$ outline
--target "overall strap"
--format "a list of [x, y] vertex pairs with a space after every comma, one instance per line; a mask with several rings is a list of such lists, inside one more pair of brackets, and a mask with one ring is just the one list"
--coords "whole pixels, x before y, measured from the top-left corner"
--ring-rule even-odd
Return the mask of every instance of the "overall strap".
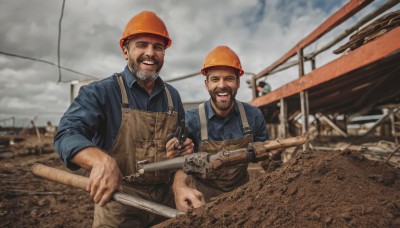
[[245, 112], [243, 104], [239, 101], [236, 101], [237, 105], [238, 105], [240, 114], [241, 120], [243, 127], [243, 134], [245, 135], [250, 133], [251, 131], [248, 123], [247, 116]]
[[205, 107], [204, 103], [203, 103], [199, 105], [199, 110], [200, 124], [201, 140], [202, 142], [208, 140], [208, 131], [207, 127], [206, 114]]
[[117, 77], [119, 85], [121, 91], [122, 101], [122, 108], [129, 108], [129, 103], [126, 91], [124, 84], [123, 78], [121, 74], [117, 74]]
[[167, 89], [167, 85], [168, 84], [164, 83], [165, 92], [167, 97], [168, 107], [168, 113], [171, 114], [173, 113], [174, 109], [173, 103], [172, 101], [172, 97], [170, 92], [168, 88]]

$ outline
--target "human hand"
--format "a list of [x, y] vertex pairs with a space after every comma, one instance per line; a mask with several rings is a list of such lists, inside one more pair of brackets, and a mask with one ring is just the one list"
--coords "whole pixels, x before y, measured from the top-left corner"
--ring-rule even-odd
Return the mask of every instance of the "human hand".
[[86, 187], [86, 191], [88, 191], [94, 202], [100, 204], [98, 205], [103, 206], [110, 201], [113, 194], [116, 190], [122, 191], [122, 188], [120, 184], [121, 174], [116, 162], [114, 159], [107, 155], [103, 158], [95, 162], [92, 167], [90, 175], [88, 184]]
[[174, 137], [166, 143], [167, 158], [173, 158], [178, 156], [182, 156], [184, 155], [193, 153], [194, 144], [193, 143], [191, 139], [187, 138], [185, 140], [182, 144], [179, 144], [179, 140], [175, 137]]
[[182, 186], [180, 187], [176, 187], [174, 190], [175, 198], [175, 202], [177, 209], [181, 211], [186, 213], [189, 209], [197, 208], [205, 204], [204, 198], [202, 193], [199, 191], [195, 189], [186, 186]]
[[273, 150], [268, 153], [269, 159], [272, 160], [281, 160], [281, 157], [282, 153], [285, 149], [283, 148], [281, 149]]

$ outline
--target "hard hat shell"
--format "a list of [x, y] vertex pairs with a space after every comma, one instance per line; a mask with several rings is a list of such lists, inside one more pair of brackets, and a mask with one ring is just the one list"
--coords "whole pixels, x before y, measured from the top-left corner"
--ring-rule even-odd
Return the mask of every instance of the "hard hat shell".
[[243, 76], [244, 72], [241, 65], [240, 60], [236, 53], [228, 47], [226, 46], [218, 46], [209, 52], [204, 61], [203, 68], [202, 66], [201, 72], [205, 77], [207, 74], [207, 69], [214, 66], [225, 66], [232, 67], [238, 70], [238, 72], [239, 76]]
[[171, 45], [172, 41], [169, 36], [167, 29], [164, 23], [154, 12], [150, 11], [144, 11], [134, 16], [130, 20], [127, 24], [120, 40], [120, 46], [122, 49], [125, 39], [133, 35], [138, 34], [152, 34], [161, 36], [167, 40], [166, 47], [167, 48]]

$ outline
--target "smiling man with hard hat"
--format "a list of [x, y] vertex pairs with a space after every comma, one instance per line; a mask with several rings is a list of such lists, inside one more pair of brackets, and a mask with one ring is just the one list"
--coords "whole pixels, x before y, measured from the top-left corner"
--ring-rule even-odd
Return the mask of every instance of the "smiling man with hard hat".
[[[238, 90], [240, 86], [240, 78], [244, 73], [239, 59], [235, 52], [226, 46], [218, 46], [206, 55], [201, 72], [206, 78], [205, 83], [205, 87], [210, 95], [210, 99], [195, 109], [186, 112], [186, 116], [187, 136], [193, 140], [195, 153], [199, 151], [213, 153], [247, 147], [249, 143], [257, 141], [266, 141], [268, 137], [266, 126], [263, 115], [259, 109], [248, 104], [239, 101], [235, 99]], [[247, 171], [247, 164], [243, 164], [204, 175], [187, 175], [181, 171], [176, 172], [173, 187], [177, 208], [182, 211], [186, 211], [192, 207], [196, 208], [209, 201], [213, 197], [217, 196], [225, 192], [231, 191], [237, 187], [246, 183], [249, 179], [249, 175]]]
[[162, 20], [154, 13], [149, 11], [143, 11], [132, 18], [128, 23], [119, 44], [127, 61], [127, 65], [123, 71], [102, 80], [94, 82], [81, 88], [80, 92], [62, 118], [59, 126], [59, 130], [55, 138], [55, 145], [64, 164], [73, 171], [81, 167], [90, 171], [89, 182], [86, 189], [90, 194], [96, 204], [94, 215], [94, 227], [106, 226], [111, 227], [146, 227], [161, 222], [164, 218], [154, 214], [110, 200], [114, 191], [119, 190], [141, 198], [168, 206], [174, 207], [174, 201], [171, 187], [174, 172], [157, 172], [140, 176], [134, 175], [138, 172], [137, 162], [144, 160], [154, 162], [186, 154], [193, 153], [193, 142], [188, 138], [178, 148], [174, 145], [177, 139], [173, 138], [165, 144], [166, 137], [177, 128], [178, 122], [184, 118], [184, 111], [180, 96], [176, 89], [162, 81], [159, 74], [164, 62], [165, 50], [172, 44], [166, 27]]

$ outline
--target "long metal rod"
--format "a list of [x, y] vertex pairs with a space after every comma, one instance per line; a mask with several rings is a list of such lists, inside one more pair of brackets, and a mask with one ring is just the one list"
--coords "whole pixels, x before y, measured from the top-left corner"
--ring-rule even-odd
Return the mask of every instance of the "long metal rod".
[[[198, 172], [201, 172], [202, 168], [206, 167], [208, 163], [211, 163], [218, 160], [226, 160], [230, 162], [235, 162], [235, 164], [240, 164], [250, 162], [246, 159], [248, 155], [247, 147], [234, 150], [228, 151], [222, 151], [217, 153], [211, 154], [206, 152], [202, 152], [186, 155], [180, 159], [174, 158], [169, 160], [169, 162], [164, 162], [164, 161], [147, 164], [143, 164], [142, 168], [139, 170], [139, 174], [150, 172], [168, 170], [168, 169], [179, 167], [184, 169], [185, 165], [191, 164], [193, 159], [202, 161], [197, 164], [199, 169]], [[264, 142], [256, 142], [251, 144], [256, 154], [257, 159], [268, 158], [268, 151], [275, 150], [281, 148], [285, 148], [289, 147], [296, 146], [306, 143], [308, 140], [308, 134], [304, 134], [301, 136], [272, 140], [268, 140]], [[215, 168], [214, 165], [211, 167]], [[219, 164], [218, 166], [223, 164]]]
[[[306, 90], [300, 91], [301, 114], [302, 112], [302, 133], [308, 132], [309, 126], [309, 120], [308, 122], [309, 114], [309, 108], [308, 91]], [[300, 48], [297, 53], [298, 53], [299, 64], [298, 68], [299, 70], [299, 78], [303, 77], [304, 75], [304, 59], [303, 50], [304, 49]], [[303, 149], [304, 151], [308, 150], [309, 145], [307, 140], [303, 145]]]
[[[85, 189], [88, 182], [88, 178], [74, 174], [61, 170], [37, 163], [32, 166], [32, 173], [37, 176], [42, 177], [48, 180], [63, 184], [81, 189]], [[164, 216], [168, 218], [173, 218], [180, 214], [184, 214], [176, 209], [171, 208], [149, 201], [143, 199], [138, 197], [119, 192], [115, 192], [112, 197], [112, 199], [118, 202], [131, 206], [138, 208], [160, 215]]]
[[139, 174], [150, 172], [152, 172], [160, 170], [159, 167], [164, 167], [164, 170], [169, 170], [182, 168], [182, 165], [180, 164], [183, 164], [185, 160], [185, 156], [180, 156], [182, 157], [178, 157], [165, 160], [159, 162], [144, 164], [140, 166], [142, 166], [139, 170]]

